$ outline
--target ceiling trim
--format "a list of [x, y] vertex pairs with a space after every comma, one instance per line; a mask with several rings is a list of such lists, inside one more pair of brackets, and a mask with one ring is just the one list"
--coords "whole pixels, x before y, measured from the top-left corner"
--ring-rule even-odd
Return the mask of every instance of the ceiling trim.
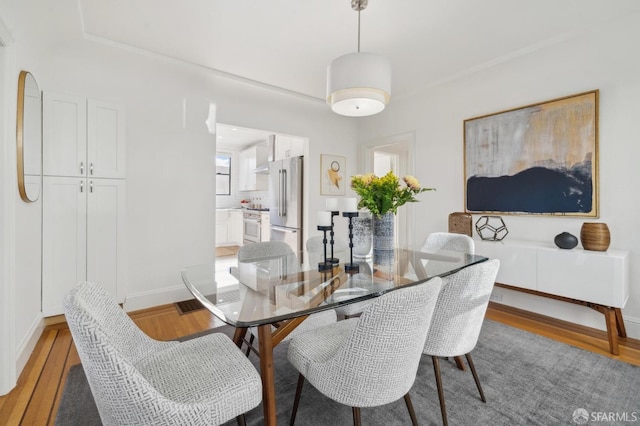
[[213, 68], [182, 59], [141, 48], [124, 43], [118, 42], [102, 37], [86, 33], [83, 28], [83, 35], [86, 40], [138, 54], [168, 61], [201, 69], [217, 76], [256, 87], [284, 94], [308, 101], [325, 104], [327, 100], [313, 96], [281, 87], [265, 83]]

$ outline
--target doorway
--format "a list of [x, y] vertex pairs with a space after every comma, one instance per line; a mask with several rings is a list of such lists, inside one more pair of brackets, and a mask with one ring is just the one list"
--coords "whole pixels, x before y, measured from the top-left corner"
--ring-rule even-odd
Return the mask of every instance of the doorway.
[[[414, 173], [414, 133], [407, 133], [375, 141], [365, 146], [363, 160], [364, 165], [363, 170], [371, 171], [377, 176], [383, 176], [391, 171], [400, 178]], [[415, 239], [412, 231], [414, 227], [414, 208], [413, 203], [408, 203], [398, 209], [395, 224], [395, 246], [413, 248], [415, 245]]]

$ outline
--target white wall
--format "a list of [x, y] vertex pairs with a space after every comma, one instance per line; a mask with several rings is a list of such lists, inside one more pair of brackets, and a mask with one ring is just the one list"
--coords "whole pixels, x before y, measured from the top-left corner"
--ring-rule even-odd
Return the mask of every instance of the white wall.
[[[180, 269], [213, 260], [215, 240], [215, 138], [208, 133], [205, 123], [211, 102], [216, 104], [218, 122], [308, 137], [307, 174], [309, 181], [307, 212], [324, 208], [324, 200], [319, 198], [319, 160], [321, 152], [356, 158], [357, 129], [354, 121], [334, 115], [323, 103], [289, 95], [221, 77], [210, 71], [159, 57], [82, 39], [76, 1], [70, 0], [58, 1], [54, 8], [44, 0], [1, 1], [0, 17], [12, 31], [16, 50], [15, 82], [20, 68], [32, 71], [42, 90], [123, 102], [126, 108], [127, 168], [127, 287], [125, 309], [134, 310], [184, 299], [190, 297], [180, 278]], [[27, 343], [38, 339], [37, 326], [41, 325], [40, 302], [40, 281], [38, 269], [27, 269], [29, 264], [39, 268], [41, 243], [37, 231], [41, 221], [37, 205], [27, 205], [19, 201], [16, 188], [12, 203], [16, 210], [16, 262], [11, 267], [17, 273], [13, 283], [3, 283], [5, 293], [16, 292], [13, 317], [2, 323], [15, 324], [15, 349], [18, 358], [26, 359], [31, 350]], [[2, 365], [1, 376], [11, 378], [13, 370], [20, 372], [22, 365]], [[5, 137], [5, 147], [10, 152], [13, 141]], [[12, 162], [5, 158], [2, 166], [10, 166]], [[316, 226], [313, 214], [309, 226]]]
[[[320, 146], [339, 154], [354, 156], [356, 135], [353, 123], [331, 114], [323, 104], [298, 99], [214, 76], [205, 70], [154, 57], [144, 56], [88, 41], [75, 41], [49, 51], [40, 69], [42, 90], [62, 91], [103, 99], [112, 99], [125, 102], [127, 111], [127, 244], [129, 260], [126, 309], [138, 309], [189, 297], [178, 273], [183, 267], [213, 260], [215, 220], [215, 170], [214, 165], [215, 141], [205, 125], [210, 101], [216, 104], [218, 121], [256, 128], [265, 128], [279, 132], [304, 135], [310, 138], [310, 158], [319, 157]], [[314, 189], [313, 161], [310, 161], [310, 188]], [[310, 198], [309, 209], [313, 210], [318, 205], [315, 198]]]
[[[522, 56], [429, 90], [424, 90], [409, 99], [394, 99], [387, 111], [368, 121], [361, 127], [361, 140], [365, 141], [415, 130], [417, 148], [416, 175], [424, 186], [435, 186], [438, 190], [424, 197], [417, 210], [416, 232], [421, 242], [429, 232], [447, 229], [447, 214], [464, 209], [463, 132], [463, 120], [487, 114], [595, 89], [600, 89], [599, 141], [600, 169], [600, 221], [608, 223], [612, 236], [611, 248], [630, 250], [631, 297], [623, 312], [629, 336], [640, 338], [640, 244], [637, 219], [640, 202], [636, 186], [640, 179], [640, 147], [637, 134], [638, 100], [640, 96], [640, 54], [635, 42], [640, 38], [637, 14], [594, 29], [571, 40]], [[553, 237], [564, 230], [579, 236], [581, 224], [586, 220], [576, 218], [515, 216], [503, 215], [509, 230], [508, 238], [553, 242]], [[585, 308], [499, 289], [503, 296], [503, 302], [549, 315], [604, 329], [603, 315]]]

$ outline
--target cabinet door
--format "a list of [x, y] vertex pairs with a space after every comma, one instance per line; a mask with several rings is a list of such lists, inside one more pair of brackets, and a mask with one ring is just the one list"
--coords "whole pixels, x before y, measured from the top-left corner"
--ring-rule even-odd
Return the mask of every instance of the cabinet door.
[[247, 191], [256, 190], [256, 174], [250, 172], [256, 168], [256, 151], [255, 147], [251, 147], [239, 152], [239, 191]]
[[216, 211], [216, 227], [215, 241], [217, 246], [225, 245], [228, 241], [228, 233], [229, 211], [222, 209]]
[[262, 213], [261, 214], [261, 241], [270, 241], [270, 232], [271, 234], [270, 225], [270, 215], [268, 212], [264, 212]]
[[43, 179], [43, 211], [42, 302], [42, 311], [45, 316], [59, 315], [63, 313], [62, 301], [65, 294], [77, 284], [86, 279], [86, 199], [87, 183], [85, 179], [62, 177], [45, 177]]
[[238, 210], [233, 210], [229, 212], [228, 231], [228, 242], [241, 245], [243, 237], [242, 222], [242, 212]]
[[107, 289], [120, 303], [124, 302], [125, 284], [125, 250], [125, 181], [116, 179], [88, 179], [87, 208], [87, 253], [86, 257], [87, 267], [87, 280], [99, 283]]
[[287, 136], [282, 136], [278, 135], [275, 137], [274, 156], [274, 160], [279, 160], [290, 157], [291, 138]]
[[277, 160], [299, 156], [304, 156], [304, 148], [303, 139], [294, 137], [277, 135], [275, 139], [274, 154], [274, 159]]
[[115, 178], [125, 178], [125, 138], [124, 107], [120, 104], [116, 104], [88, 99], [87, 104], [87, 149], [88, 177]]
[[84, 98], [47, 92], [43, 92], [43, 175], [83, 177], [87, 172], [87, 157], [86, 102]]
[[290, 157], [303, 156], [304, 156], [304, 146], [303, 139], [299, 138], [291, 138], [290, 149], [289, 153]]

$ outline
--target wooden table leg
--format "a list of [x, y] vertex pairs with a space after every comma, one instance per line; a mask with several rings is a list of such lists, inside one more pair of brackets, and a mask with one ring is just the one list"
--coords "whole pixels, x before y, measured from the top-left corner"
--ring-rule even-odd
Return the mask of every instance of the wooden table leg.
[[241, 348], [243, 341], [243, 339], [246, 334], [247, 328], [244, 328], [239, 327], [234, 330], [233, 342], [239, 347], [237, 348]]
[[606, 324], [609, 343], [610, 352], [615, 355], [619, 355], [618, 338], [618, 330], [616, 314], [613, 308], [603, 307], [602, 312], [604, 315]]
[[618, 332], [618, 336], [627, 338], [626, 330], [620, 308], [613, 308], [615, 313], [616, 319], [616, 324]]
[[264, 418], [264, 425], [269, 426], [276, 426], [276, 407], [274, 377], [273, 352], [271, 324], [266, 324], [258, 326], [259, 349], [260, 355], [260, 371], [262, 380], [263, 394], [263, 401], [262, 399]]

